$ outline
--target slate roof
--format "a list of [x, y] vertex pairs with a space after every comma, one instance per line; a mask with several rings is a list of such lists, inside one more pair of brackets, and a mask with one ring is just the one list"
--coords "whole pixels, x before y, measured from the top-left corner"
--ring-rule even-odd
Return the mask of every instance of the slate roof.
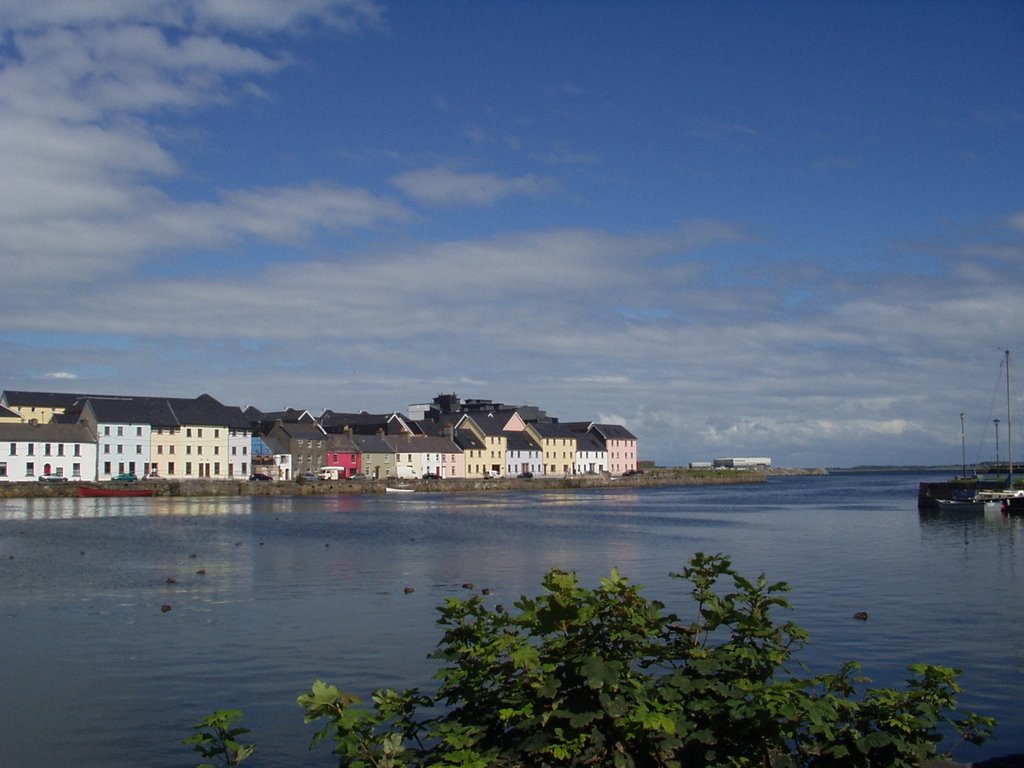
[[531, 422], [530, 424], [543, 438], [575, 438], [578, 433], [573, 430], [569, 425], [555, 422]]
[[504, 436], [507, 434], [504, 429], [514, 414], [514, 411], [500, 413], [490, 412], [469, 414], [468, 416], [487, 436], [496, 437]]
[[636, 436], [623, 426], [615, 424], [594, 424], [593, 428], [605, 441], [610, 440], [637, 440]]
[[60, 424], [56, 423], [36, 424], [26, 422], [18, 423], [0, 423], [0, 440], [7, 442], [41, 442], [64, 443], [95, 443], [97, 439], [85, 424]]
[[376, 435], [363, 435], [355, 434], [351, 437], [361, 453], [393, 454], [395, 452], [383, 437]]
[[211, 425], [247, 431], [250, 425], [239, 407], [224, 405], [211, 396], [205, 394], [193, 399], [148, 397], [99, 397], [91, 396], [78, 399], [70, 409], [73, 414], [79, 412], [88, 404], [99, 423], [121, 423], [146, 424], [160, 428], [172, 428], [189, 425]]
[[380, 431], [386, 434], [406, 434], [410, 432], [406, 417], [396, 412], [378, 414], [374, 414], [363, 411], [358, 413], [340, 413], [329, 410], [325, 410], [318, 421], [327, 432], [339, 433], [349, 429], [355, 434], [373, 435]]
[[527, 432], [506, 432], [508, 441], [507, 446], [509, 451], [523, 451], [540, 452], [543, 448], [533, 440]]
[[471, 431], [464, 429], [460, 429], [455, 431], [454, 440], [457, 445], [464, 450], [481, 450], [486, 447], [483, 442], [478, 439]]
[[305, 439], [326, 440], [326, 435], [318, 423], [292, 422], [275, 422], [273, 431], [278, 434], [283, 434], [290, 439]]
[[[9, 390], [4, 390], [0, 398], [0, 402], [12, 407], [19, 407], [68, 408], [77, 400], [85, 396], [80, 393], [65, 393]], [[110, 397], [106, 395], [91, 395], [95, 397]]]
[[577, 450], [581, 452], [594, 452], [607, 453], [605, 445], [598, 437], [591, 433], [581, 433], [577, 435]]
[[304, 423], [315, 422], [316, 420], [307, 410], [290, 408], [284, 410], [264, 412], [260, 411], [253, 406], [249, 406], [245, 411], [245, 415], [250, 419], [250, 423], [270, 423], [280, 421], [290, 423]]
[[445, 437], [413, 436], [403, 435], [401, 436], [388, 436], [383, 439], [395, 450], [392, 452], [421, 453], [461, 453], [462, 449], [451, 440]]
[[358, 453], [358, 448], [351, 434], [344, 433], [342, 434], [327, 434], [327, 452], [353, 453]]

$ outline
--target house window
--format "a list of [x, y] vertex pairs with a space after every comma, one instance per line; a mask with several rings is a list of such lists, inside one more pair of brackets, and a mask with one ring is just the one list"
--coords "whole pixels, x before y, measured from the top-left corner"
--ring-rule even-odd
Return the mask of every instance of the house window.
[[201, 437], [200, 438], [203, 436], [203, 432], [202, 428], [198, 428], [197, 431], [197, 437]]
[[47, 456], [51, 456], [51, 445], [50, 443], [46, 443], [45, 445], [44, 443], [44, 455]]
[[118, 444], [117, 447], [117, 451], [118, 455], [123, 453], [123, 448], [124, 448], [123, 444]]
[[143, 429], [141, 426], [137, 426], [136, 436], [141, 437], [143, 433]]
[[7, 477], [7, 462], [0, 462], [0, 477]]
[[103, 471], [105, 475], [110, 475], [111, 473], [112, 465], [111, 467], [111, 462], [107, 461], [105, 461], [103, 467], [104, 465], [104, 469]]
[[175, 452], [175, 447], [173, 444], [168, 447], [168, 453], [170, 454], [174, 454]]
[[215, 438], [219, 438], [219, 429], [215, 429], [214, 436]]
[[140, 444], [136, 446], [136, 453], [138, 454], [142, 454], [143, 452], [143, 446]]
[[111, 433], [110, 426], [105, 426], [104, 429], [104, 433], [103, 431], [104, 436], [110, 436]]
[[110, 452], [110, 444], [104, 444], [103, 449], [104, 454], [109, 454]]
[[157, 445], [157, 454], [162, 456], [163, 452], [163, 445]]
[[192, 436], [192, 429], [190, 428], [186, 428], [186, 437], [191, 438]]
[[64, 446], [63, 442], [62, 444], [58, 444], [57, 449], [57, 455], [61, 457], [65, 456]]
[[175, 466], [173, 462], [169, 462], [167, 466], [168, 467], [167, 471], [168, 475], [174, 475], [174, 466]]
[[34, 449], [34, 443], [28, 443], [27, 446], [27, 455], [32, 456], [35, 454]]
[[17, 443], [10, 443], [9, 454], [10, 456], [14, 456], [18, 455], [17, 450]]
[[118, 425], [117, 430], [117, 435], [119, 436], [123, 436], [123, 427]]
[[72, 466], [72, 477], [81, 477], [81, 464], [76, 462]]
[[34, 462], [26, 462], [26, 471], [25, 473], [26, 477], [31, 477], [35, 475], [34, 466]]

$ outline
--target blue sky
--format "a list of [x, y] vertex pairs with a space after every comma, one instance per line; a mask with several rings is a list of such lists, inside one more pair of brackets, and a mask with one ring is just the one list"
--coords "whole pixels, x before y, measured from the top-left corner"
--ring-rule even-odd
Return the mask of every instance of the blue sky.
[[0, 256], [4, 285], [0, 316], [0, 388], [187, 396], [206, 392], [230, 404], [276, 409], [400, 411], [443, 392], [539, 406], [562, 419], [622, 422], [640, 437], [642, 457], [669, 464], [734, 455], [768, 456], [787, 467], [961, 462], [960, 412], [964, 412], [968, 461], [994, 459], [996, 417], [1006, 458], [1005, 397], [999, 389], [1002, 350], [1010, 348], [1014, 381], [1024, 328], [1024, 6], [1017, 2], [528, 2], [524, 3], [222, 0], [0, 0]]

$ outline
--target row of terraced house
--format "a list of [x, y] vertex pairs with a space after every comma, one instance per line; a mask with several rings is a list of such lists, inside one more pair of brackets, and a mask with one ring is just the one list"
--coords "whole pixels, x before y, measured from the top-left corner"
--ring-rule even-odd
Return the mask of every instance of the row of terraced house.
[[125, 474], [173, 479], [245, 479], [258, 475], [281, 481], [314, 476], [322, 479], [439, 477], [470, 479], [509, 476], [569, 476], [583, 474], [623, 475], [637, 470], [637, 438], [621, 425], [586, 422], [561, 422], [533, 406], [509, 406], [487, 400], [462, 400], [453, 394], [438, 395], [431, 403], [410, 406], [407, 413], [325, 412], [318, 417], [300, 409], [271, 412], [225, 405], [209, 395], [192, 398], [7, 391], [0, 394], [0, 481], [34, 481], [41, 477], [103, 482]]

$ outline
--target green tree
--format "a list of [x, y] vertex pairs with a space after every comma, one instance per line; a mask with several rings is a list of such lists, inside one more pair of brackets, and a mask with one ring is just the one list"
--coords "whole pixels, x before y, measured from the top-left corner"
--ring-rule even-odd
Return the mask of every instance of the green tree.
[[689, 581], [694, 605], [687, 620], [669, 611], [614, 571], [595, 589], [582, 588], [574, 574], [555, 570], [545, 575], [542, 595], [518, 600], [515, 613], [488, 607], [479, 596], [447, 600], [439, 610], [443, 635], [433, 656], [440, 661], [437, 692], [378, 690], [367, 708], [356, 697], [318, 681], [298, 699], [308, 722], [323, 722], [312, 744], [331, 737], [340, 766], [354, 768], [532, 766], [598, 766], [612, 768], [695, 766], [823, 767], [828, 766], [916, 766], [940, 753], [941, 735], [980, 744], [990, 733], [995, 721], [969, 712], [956, 718], [957, 671], [939, 666], [915, 665], [904, 690], [869, 688], [857, 665], [849, 662], [833, 675], [810, 675], [794, 656], [807, 640], [805, 631], [791, 622], [776, 623], [774, 613], [787, 608], [787, 584], [741, 578], [725, 556], [696, 554], [677, 578]]

